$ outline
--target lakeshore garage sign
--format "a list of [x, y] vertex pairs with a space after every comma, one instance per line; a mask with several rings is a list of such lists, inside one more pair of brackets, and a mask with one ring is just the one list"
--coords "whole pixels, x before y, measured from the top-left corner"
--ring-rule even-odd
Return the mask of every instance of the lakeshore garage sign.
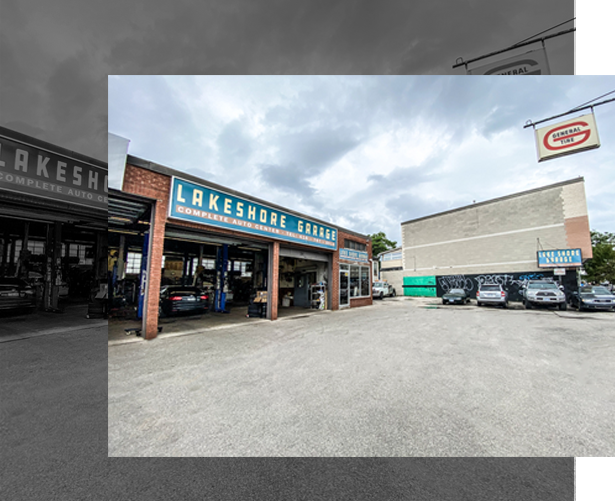
[[537, 254], [537, 264], [539, 268], [551, 268], [574, 267], [578, 267], [582, 266], [582, 256], [580, 247], [575, 249], [562, 249], [538, 251]]
[[477, 75], [549, 75], [550, 73], [546, 52], [544, 48], [541, 48], [521, 54], [499, 61], [471, 69], [466, 70], [468, 74]]
[[369, 261], [367, 252], [359, 251], [348, 249], [343, 248], [340, 249], [339, 258], [341, 260], [345, 260], [349, 261], [358, 262], [368, 263]]
[[107, 211], [108, 207], [108, 173], [105, 168], [72, 158], [68, 156], [19, 142], [0, 135], [0, 189], [18, 193], [80, 205]]
[[546, 127], [536, 129], [535, 132], [538, 154], [538, 162], [600, 147], [600, 142], [594, 116], [593, 114], [588, 114]]
[[242, 232], [337, 251], [337, 229], [261, 204], [211, 188], [173, 177], [172, 181], [168, 217]]

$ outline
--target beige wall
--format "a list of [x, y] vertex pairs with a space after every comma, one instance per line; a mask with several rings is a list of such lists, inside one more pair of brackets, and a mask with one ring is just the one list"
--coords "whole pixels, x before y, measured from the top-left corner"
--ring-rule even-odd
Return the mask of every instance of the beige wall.
[[381, 279], [385, 280], [389, 283], [395, 288], [397, 295], [403, 295], [403, 277], [404, 275], [403, 270], [387, 271], [386, 268], [402, 268], [403, 264], [401, 259], [397, 260], [381, 261]]
[[537, 271], [536, 252], [540, 249], [582, 248], [583, 259], [591, 257], [591, 245], [583, 178], [553, 186], [474, 205], [462, 209], [412, 222], [402, 224], [403, 276], [415, 276], [453, 274], [468, 274], [490, 272]]

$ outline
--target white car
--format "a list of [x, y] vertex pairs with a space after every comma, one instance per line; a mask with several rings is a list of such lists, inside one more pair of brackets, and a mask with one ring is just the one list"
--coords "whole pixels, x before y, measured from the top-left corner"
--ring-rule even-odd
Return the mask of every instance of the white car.
[[395, 289], [390, 284], [386, 282], [379, 281], [373, 283], [372, 290], [372, 294], [374, 298], [382, 299], [385, 297], [395, 297], [396, 293]]

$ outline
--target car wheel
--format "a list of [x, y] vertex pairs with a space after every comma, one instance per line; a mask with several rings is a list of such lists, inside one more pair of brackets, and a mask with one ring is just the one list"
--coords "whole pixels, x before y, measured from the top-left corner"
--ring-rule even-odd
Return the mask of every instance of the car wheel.
[[507, 304], [505, 301], [502, 305], [503, 308], [506, 309], [507, 309]]
[[384, 297], [382, 292], [381, 291], [379, 298], [381, 300], [383, 300], [383, 296]]
[[392, 295], [392, 297], [396, 297], [396, 293], [395, 290], [393, 290]]
[[559, 306], [559, 310], [561, 311], [565, 311], [567, 310], [567, 306], [566, 303], [561, 303]]
[[584, 309], [580, 301], [577, 306], [577, 310], [580, 312], [585, 310]]
[[477, 306], [481, 307], [482, 305], [482, 303], [478, 301], [477, 302]]
[[529, 301], [525, 301], [524, 305], [525, 307], [525, 309], [532, 309], [532, 307]]

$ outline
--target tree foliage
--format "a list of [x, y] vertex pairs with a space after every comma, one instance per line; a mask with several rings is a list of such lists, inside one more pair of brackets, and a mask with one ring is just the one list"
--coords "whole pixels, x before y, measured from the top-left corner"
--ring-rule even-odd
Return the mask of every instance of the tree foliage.
[[389, 240], [384, 232], [379, 232], [372, 235], [368, 235], [372, 241], [372, 254], [374, 258], [380, 253], [397, 247], [397, 242]]
[[592, 249], [593, 257], [585, 262], [583, 266], [587, 274], [586, 278], [588, 282], [592, 282], [601, 283], [608, 280], [611, 283], [615, 282], [615, 234], [607, 232], [603, 233], [595, 231], [591, 231]]

